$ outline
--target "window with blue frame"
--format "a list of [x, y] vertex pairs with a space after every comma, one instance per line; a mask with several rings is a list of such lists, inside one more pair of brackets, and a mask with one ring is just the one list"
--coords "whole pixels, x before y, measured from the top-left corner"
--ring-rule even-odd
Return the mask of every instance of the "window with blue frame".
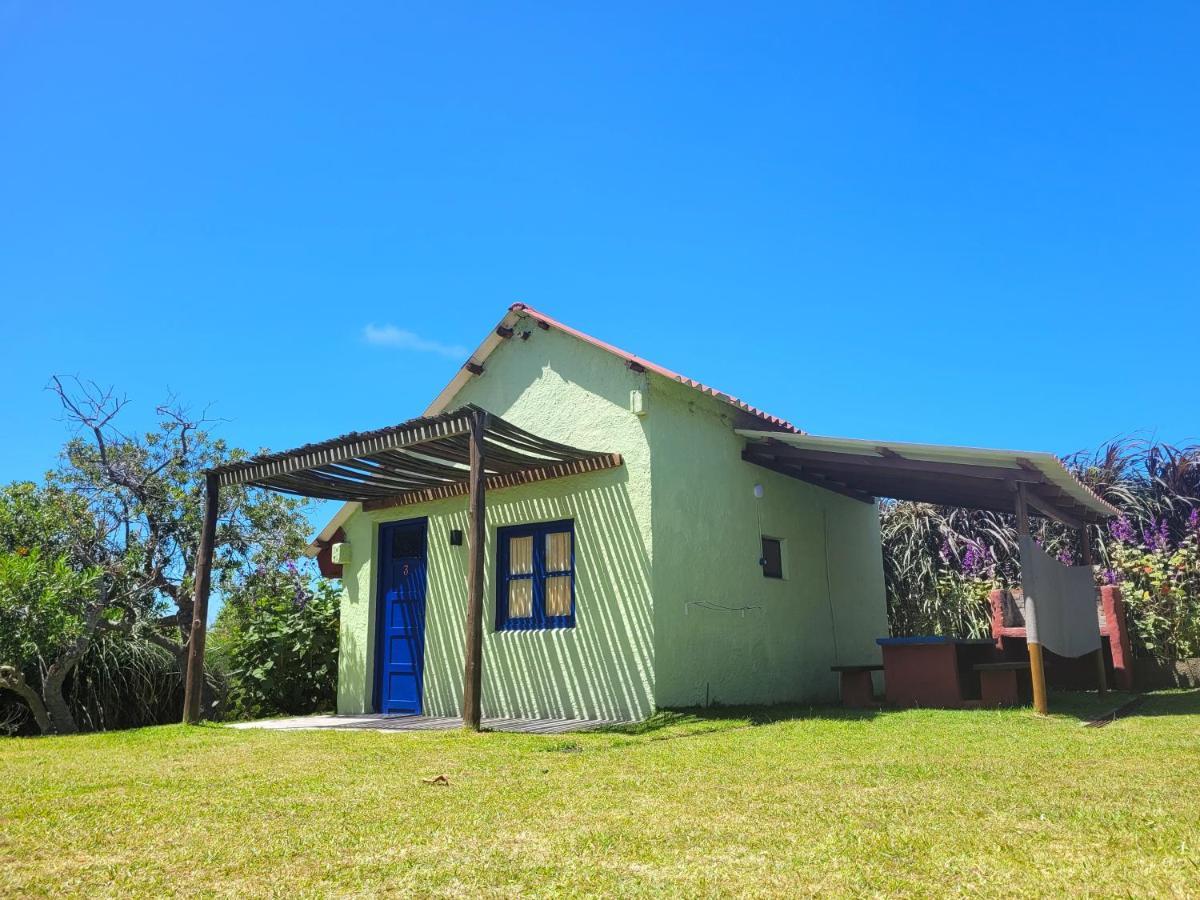
[[572, 520], [498, 528], [496, 630], [526, 630], [573, 627], [575, 623], [574, 584], [574, 532]]

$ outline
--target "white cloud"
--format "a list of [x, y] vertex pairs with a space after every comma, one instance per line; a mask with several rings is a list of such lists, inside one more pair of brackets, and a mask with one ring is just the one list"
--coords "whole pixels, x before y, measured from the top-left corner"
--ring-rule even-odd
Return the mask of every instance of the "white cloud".
[[471, 351], [461, 345], [450, 345], [424, 338], [414, 332], [399, 328], [390, 324], [382, 326], [368, 324], [363, 331], [363, 338], [365, 342], [372, 345], [426, 353], [432, 353], [451, 358], [461, 359], [467, 357]]

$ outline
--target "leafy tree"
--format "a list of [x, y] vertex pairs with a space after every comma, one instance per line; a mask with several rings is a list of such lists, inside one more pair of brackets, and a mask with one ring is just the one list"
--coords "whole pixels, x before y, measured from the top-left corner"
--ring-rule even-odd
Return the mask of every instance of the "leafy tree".
[[[50, 385], [77, 433], [65, 446], [59, 467], [49, 476], [51, 485], [81, 497], [102, 530], [107, 551], [121, 560], [132, 590], [116, 626], [169, 650], [184, 664], [193, 615], [193, 571], [201, 525], [204, 470], [247, 457], [209, 434], [210, 419], [194, 416], [173, 400], [157, 407], [158, 426], [144, 434], [127, 435], [116, 428], [116, 420], [128, 401], [92, 384], [74, 380], [69, 384], [56, 377]], [[251, 572], [275, 569], [298, 556], [306, 541], [307, 524], [302, 515], [304, 501], [253, 488], [234, 487], [221, 490], [213, 570], [214, 590], [224, 594], [234, 593]]]
[[[150, 644], [171, 655], [177, 672], [184, 668], [193, 615], [192, 580], [202, 514], [203, 470], [247, 456], [208, 434], [209, 419], [193, 416], [175, 401], [156, 407], [157, 426], [142, 434], [120, 431], [117, 420], [128, 401], [92, 383], [55, 378], [50, 383], [74, 432], [44, 486], [12, 485], [0, 494], [0, 687], [19, 696], [29, 707], [42, 731], [70, 732], [78, 727], [65, 693], [82, 658], [119, 666], [131, 660], [130, 649]], [[279, 570], [304, 547], [307, 525], [302, 515], [303, 501], [252, 488], [232, 488], [221, 491], [213, 575], [215, 591], [234, 596], [253, 572]], [[113, 684], [87, 678], [91, 697], [112, 700]], [[103, 715], [99, 710], [85, 719], [91, 725], [131, 718]], [[145, 710], [163, 708], [162, 697], [141, 705]], [[124, 681], [130, 687], [149, 684], [145, 678]], [[150, 662], [160, 670], [161, 655]]]
[[72, 733], [78, 729], [64, 695], [65, 685], [102, 622], [120, 598], [123, 579], [119, 572], [106, 567], [99, 536], [84, 504], [73, 495], [20, 482], [0, 490], [0, 687], [12, 691], [25, 702], [42, 732]]

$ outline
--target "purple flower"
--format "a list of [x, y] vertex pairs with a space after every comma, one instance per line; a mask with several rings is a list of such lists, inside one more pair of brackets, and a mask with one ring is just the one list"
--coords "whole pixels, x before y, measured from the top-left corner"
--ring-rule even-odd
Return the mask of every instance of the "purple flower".
[[1196, 530], [1200, 530], [1200, 508], [1193, 507], [1188, 518], [1188, 524], [1191, 529]]
[[1169, 545], [1169, 525], [1165, 517], [1160, 521], [1151, 518], [1149, 526], [1142, 528], [1142, 543], [1148, 550], [1165, 550]]
[[1135, 537], [1135, 532], [1133, 527], [1127, 517], [1122, 516], [1109, 523], [1109, 530], [1112, 537], [1118, 541], [1126, 543], [1132, 542]]
[[311, 595], [303, 586], [299, 586], [296, 591], [293, 600], [295, 608], [302, 611], [308, 604], [311, 599]]
[[965, 573], [973, 573], [978, 569], [980, 561], [980, 555], [974, 542], [970, 542], [962, 558], [962, 568]]
[[1070, 550], [1064, 548], [1058, 553], [1057, 558], [1059, 562], [1065, 566], [1072, 566], [1074, 561], [1073, 555]]
[[951, 556], [951, 548], [948, 539], [944, 539], [941, 547], [939, 551], [939, 555], [940, 559], [943, 564], [948, 564]]
[[1117, 583], [1117, 574], [1115, 570], [1111, 568], [1106, 568], [1102, 573], [1102, 577], [1105, 584], [1114, 585]]

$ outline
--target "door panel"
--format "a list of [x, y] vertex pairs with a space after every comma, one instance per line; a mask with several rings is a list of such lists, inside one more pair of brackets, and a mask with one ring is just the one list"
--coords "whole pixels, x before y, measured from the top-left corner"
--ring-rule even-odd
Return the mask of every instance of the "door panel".
[[378, 630], [375, 699], [376, 710], [385, 714], [420, 714], [422, 707], [426, 574], [426, 524], [424, 520], [381, 525], [379, 546], [380, 550]]

